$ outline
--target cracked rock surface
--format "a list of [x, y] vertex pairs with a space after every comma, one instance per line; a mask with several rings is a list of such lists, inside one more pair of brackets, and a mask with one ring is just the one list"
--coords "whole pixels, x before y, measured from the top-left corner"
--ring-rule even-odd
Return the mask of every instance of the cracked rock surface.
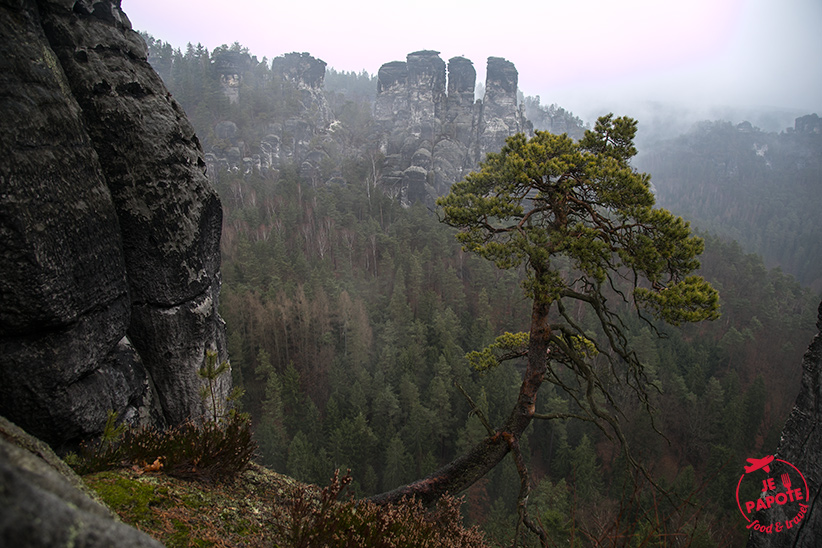
[[0, 543], [4, 546], [73, 546], [77, 548], [90, 548], [115, 546], [133, 548], [160, 548], [161, 544], [147, 535], [123, 523], [107, 508], [91, 496], [79, 477], [42, 442], [33, 438], [0, 416], [0, 510]]
[[[207, 179], [201, 146], [185, 114], [148, 63], [146, 47], [115, 0], [0, 0], [0, 38], [7, 51], [0, 60], [0, 215], [0, 363], [0, 412], [56, 448], [65, 448], [101, 432], [110, 409], [133, 424], [153, 425], [174, 424], [203, 415], [197, 371], [203, 364], [206, 350], [215, 350], [226, 360], [223, 323], [219, 316], [221, 203]], [[230, 388], [227, 377], [219, 386], [225, 395]]]

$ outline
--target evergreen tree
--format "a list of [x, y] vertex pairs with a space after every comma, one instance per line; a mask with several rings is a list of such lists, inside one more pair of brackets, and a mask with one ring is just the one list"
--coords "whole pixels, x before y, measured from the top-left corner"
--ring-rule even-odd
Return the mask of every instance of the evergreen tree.
[[394, 435], [388, 445], [385, 454], [383, 477], [382, 485], [384, 490], [389, 490], [410, 480], [412, 476], [412, 470], [413, 462], [410, 456], [406, 450], [403, 442], [399, 435]]
[[262, 413], [257, 430], [257, 436], [261, 453], [263, 457], [263, 462], [276, 470], [284, 470], [286, 463], [288, 440], [285, 423], [284, 409], [282, 399], [282, 386], [278, 374], [269, 366], [265, 389], [265, 398], [262, 404]]
[[[636, 132], [635, 120], [605, 116], [577, 143], [567, 137], [538, 132], [529, 142], [523, 134], [510, 137], [499, 154], [489, 154], [479, 170], [452, 186], [450, 194], [438, 200], [446, 223], [461, 230], [457, 237], [465, 249], [493, 262], [502, 270], [525, 266], [523, 286], [532, 303], [530, 333], [502, 336], [494, 347], [474, 356], [476, 365], [491, 367], [502, 358], [528, 357], [516, 405], [500, 430], [506, 435], [492, 436], [429, 478], [375, 498], [382, 503], [417, 494], [427, 502], [448, 491], [461, 491], [495, 467], [521, 437], [534, 417], [537, 395], [544, 380], [552, 381], [575, 398], [582, 407], [582, 416], [610, 428], [622, 442], [625, 438], [616, 416], [607, 412], [597, 400], [613, 401], [605, 386], [612, 382], [626, 384], [648, 405], [644, 366], [629, 346], [617, 309], [607, 303], [606, 291], [619, 287], [620, 268], [631, 272], [632, 286], [619, 293], [629, 302], [673, 324], [718, 317], [718, 294], [706, 281], [690, 273], [700, 266], [696, 258], [703, 250], [702, 241], [690, 235], [688, 223], [664, 210], [655, 209], [648, 176], [632, 170], [629, 161], [637, 153], [632, 141]], [[599, 336], [581, 328], [568, 312], [568, 304], [588, 307], [598, 321]], [[561, 381], [553, 370], [564, 367], [575, 374], [579, 389]], [[595, 354], [612, 362], [604, 371], [592, 368], [590, 356]], [[607, 381], [599, 376], [609, 371], [616, 374]]]
[[432, 431], [434, 436], [440, 443], [439, 450], [443, 449], [445, 439], [451, 436], [454, 420], [450, 398], [450, 367], [444, 356], [441, 355], [435, 368], [436, 373], [427, 390], [428, 406], [432, 413]]
[[301, 432], [297, 432], [290, 444], [288, 448], [286, 470], [288, 475], [300, 481], [307, 482], [316, 481], [314, 476], [315, 466], [314, 449], [311, 445], [306, 436]]
[[290, 361], [282, 377], [282, 400], [286, 416], [285, 423], [289, 436], [293, 439], [294, 435], [304, 426], [305, 412], [306, 403], [307, 398], [302, 391], [300, 383], [300, 375], [294, 366], [293, 362]]
[[761, 424], [764, 416], [765, 402], [767, 391], [765, 381], [762, 375], [758, 375], [755, 379], [750, 388], [745, 393], [742, 403], [742, 413], [741, 434], [743, 447], [746, 449], [754, 449], [756, 442], [757, 434], [759, 434]]
[[571, 452], [572, 473], [574, 481], [574, 487], [580, 500], [591, 502], [595, 501], [602, 489], [602, 478], [595, 451], [588, 435], [584, 433], [577, 447]]

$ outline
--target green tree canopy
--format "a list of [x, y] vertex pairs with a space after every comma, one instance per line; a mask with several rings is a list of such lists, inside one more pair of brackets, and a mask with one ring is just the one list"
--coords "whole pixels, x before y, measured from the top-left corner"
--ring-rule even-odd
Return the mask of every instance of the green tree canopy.
[[[718, 317], [718, 294], [703, 278], [690, 274], [700, 266], [697, 257], [703, 250], [703, 240], [690, 235], [689, 223], [667, 211], [655, 208], [648, 175], [634, 170], [629, 162], [636, 153], [633, 141], [638, 123], [627, 117], [602, 116], [578, 143], [566, 136], [539, 131], [529, 140], [522, 134], [509, 138], [500, 153], [488, 155], [480, 170], [453, 186], [450, 194], [438, 200], [444, 214], [444, 222], [461, 229], [457, 236], [464, 248], [494, 262], [502, 270], [525, 265], [524, 289], [533, 302], [531, 330], [528, 334], [504, 334], [483, 351], [468, 354], [477, 367], [485, 369], [504, 359], [528, 356], [529, 364], [513, 419], [517, 423], [533, 418], [537, 391], [545, 376], [573, 397], [584, 413], [578, 417], [610, 425], [624, 444], [615, 416], [602, 410], [601, 401], [614, 402], [605, 386], [625, 379], [647, 405], [647, 380], [642, 362], [630, 346], [618, 308], [607, 301], [617, 295], [641, 313], [643, 309], [673, 324], [711, 319]], [[587, 304], [596, 319], [595, 330], [585, 329], [568, 312], [568, 302]], [[555, 365], [565, 365], [580, 381], [575, 389], [562, 380], [562, 368], [548, 367], [549, 359]], [[594, 356], [604, 358], [612, 367], [594, 368]], [[610, 370], [615, 379], [603, 380]], [[624, 377], [616, 372], [628, 366]]]
[[[632, 275], [635, 301], [669, 322], [694, 321], [717, 317], [718, 295], [700, 276], [687, 276], [700, 265], [696, 258], [703, 250], [703, 240], [691, 236], [688, 223], [665, 210], [655, 208], [649, 175], [635, 171], [628, 162], [636, 153], [633, 141], [637, 124], [633, 119], [609, 115], [599, 119], [595, 127], [578, 143], [566, 136], [537, 131], [530, 141], [521, 133], [510, 138], [499, 154], [489, 154], [481, 169], [453, 186], [450, 194], [437, 201], [445, 215], [444, 222], [461, 229], [457, 237], [464, 248], [494, 262], [499, 268], [508, 269], [527, 263], [525, 288], [530, 298], [552, 304], [564, 297], [599, 294], [605, 281], [615, 288], [614, 276]], [[648, 286], [639, 286], [644, 278]]]
[[[633, 170], [629, 160], [637, 153], [633, 143], [637, 125], [633, 119], [610, 115], [600, 118], [578, 143], [566, 136], [537, 131], [531, 140], [520, 134], [509, 138], [499, 153], [489, 154], [479, 170], [453, 186], [449, 195], [438, 199], [446, 223], [459, 229], [457, 237], [465, 249], [493, 262], [501, 269], [524, 267], [523, 287], [532, 304], [530, 333], [502, 335], [484, 351], [469, 354], [469, 360], [487, 369], [508, 358], [528, 358], [516, 404], [507, 420], [497, 431], [451, 463], [418, 482], [374, 498], [382, 502], [413, 495], [429, 501], [448, 491], [461, 491], [493, 468], [511, 450], [521, 476], [525, 473], [518, 445], [531, 419], [574, 418], [587, 420], [616, 435], [629, 456], [613, 392], [615, 386], [627, 384], [649, 405], [643, 364], [629, 346], [626, 326], [620, 316], [626, 307], [608, 301], [627, 302], [641, 315], [644, 309], [670, 323], [699, 321], [718, 317], [718, 294], [703, 278], [690, 274], [700, 266], [697, 257], [703, 250], [702, 239], [691, 236], [688, 223], [667, 211], [655, 208], [648, 175]], [[536, 414], [536, 397], [545, 379], [557, 385], [571, 397], [578, 409], [570, 413]], [[581, 325], [578, 313], [570, 314], [571, 304], [589, 309], [593, 324]], [[528, 480], [523, 477], [520, 501], [527, 500]]]

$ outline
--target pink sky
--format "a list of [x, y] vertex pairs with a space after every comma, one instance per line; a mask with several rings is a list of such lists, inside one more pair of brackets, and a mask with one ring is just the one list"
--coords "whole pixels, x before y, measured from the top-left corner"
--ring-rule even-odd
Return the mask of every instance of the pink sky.
[[407, 53], [423, 49], [439, 50], [444, 61], [459, 54], [473, 60], [481, 80], [487, 56], [503, 56], [517, 65], [522, 92], [574, 109], [573, 101], [644, 100], [760, 105], [822, 110], [822, 65], [817, 58], [822, 49], [822, 3], [818, 0], [698, 0], [675, 2], [660, 0], [547, 0], [518, 2], [406, 0], [387, 2], [380, 0], [285, 2], [238, 0], [231, 2], [197, 1], [123, 0], [122, 6], [136, 28], [179, 47], [198, 42], [209, 48], [238, 41], [259, 58], [271, 58], [292, 51], [307, 51], [337, 69], [376, 72], [384, 62], [404, 59]]

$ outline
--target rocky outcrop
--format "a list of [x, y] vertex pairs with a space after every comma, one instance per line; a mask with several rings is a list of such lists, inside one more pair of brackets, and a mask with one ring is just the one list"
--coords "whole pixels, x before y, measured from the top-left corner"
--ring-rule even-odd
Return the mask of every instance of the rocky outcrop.
[[452, 140], [462, 143], [471, 143], [472, 133], [474, 125], [473, 112], [476, 81], [476, 71], [471, 61], [463, 57], [453, 57], [448, 62], [448, 85], [443, 133]]
[[822, 133], [822, 119], [816, 113], [810, 114], [795, 119], [795, 126], [794, 130], [798, 133], [811, 133], [818, 134]]
[[0, 543], [4, 546], [46, 547], [55, 546], [70, 546], [88, 548], [115, 546], [133, 548], [161, 548], [161, 544], [147, 535], [119, 521], [116, 515], [90, 495], [79, 477], [42, 442], [30, 436], [4, 418], [0, 417], [0, 517]]
[[523, 109], [517, 105], [518, 73], [513, 63], [502, 58], [489, 56], [487, 64], [485, 91], [485, 96], [480, 113], [478, 136], [479, 158], [483, 159], [488, 152], [496, 152], [501, 149], [508, 136], [523, 132], [529, 133], [533, 130], [528, 124], [525, 118]]
[[405, 62], [396, 61], [384, 64], [379, 70], [377, 95], [374, 111], [375, 120], [380, 133], [379, 145], [386, 158], [384, 185], [407, 206], [418, 200], [431, 204], [436, 197], [447, 192], [449, 187], [478, 165], [487, 152], [498, 151], [508, 136], [521, 132], [531, 133], [532, 129], [517, 102], [517, 73], [512, 63], [500, 58], [489, 57], [485, 100], [474, 102], [476, 72], [471, 61], [462, 57], [450, 58], [447, 67], [436, 51], [426, 50], [409, 54]]
[[248, 53], [241, 51], [235, 51], [230, 49], [218, 48], [214, 53], [213, 58], [214, 68], [219, 78], [220, 86], [224, 95], [228, 98], [230, 103], [235, 104], [239, 102], [239, 91], [242, 80], [242, 75], [249, 68], [251, 60]]
[[[748, 548], [811, 548], [819, 546], [819, 540], [822, 536], [822, 443], [822, 304], [820, 304], [817, 325], [818, 332], [803, 358], [802, 366], [803, 372], [800, 390], [793, 409], [783, 430], [775, 458], [791, 463], [800, 471], [806, 480], [810, 499], [805, 502], [808, 507], [807, 513], [797, 525], [771, 534], [753, 531], [749, 539]], [[759, 521], [766, 525], [793, 519], [797, 513], [796, 505], [790, 505], [790, 516], [784, 506], [774, 505]], [[775, 483], [779, 486], [781, 474], [785, 472], [795, 473], [789, 467], [776, 460], [770, 467], [769, 476], [776, 479]]]
[[269, 137], [279, 137], [281, 157], [296, 162], [300, 167], [300, 173], [303, 180], [315, 184], [319, 183], [320, 162], [327, 156], [321, 147], [314, 146], [312, 140], [318, 136], [326, 136], [326, 131], [333, 121], [334, 117], [323, 92], [326, 63], [306, 53], [291, 53], [275, 58], [272, 62], [272, 73], [295, 86], [299, 94], [299, 111], [297, 115], [285, 121], [280, 132], [269, 132]]
[[[65, 2], [21, 0], [0, 3], [0, 33], [6, 53], [0, 60], [0, 100], [4, 114], [0, 119], [0, 269], [0, 412], [55, 447], [100, 433], [111, 408], [134, 424], [178, 423], [204, 414], [198, 374], [207, 349], [216, 349], [225, 360], [223, 325], [218, 313], [221, 204], [207, 180], [200, 145], [183, 112], [147, 62], [145, 45], [115, 0]], [[223, 379], [219, 390], [228, 392], [230, 380]]]
[[[204, 157], [212, 178], [221, 170], [241, 171], [246, 174], [259, 173], [265, 174], [274, 173], [287, 163], [295, 163], [298, 167], [303, 180], [315, 184], [319, 183], [320, 162], [327, 156], [316, 141], [318, 137], [322, 140], [328, 138], [328, 130], [334, 120], [333, 113], [325, 97], [323, 90], [326, 63], [306, 53], [289, 53], [276, 58], [271, 63], [272, 75], [293, 88], [298, 104], [296, 113], [281, 122], [267, 124], [258, 130], [264, 136], [260, 139], [259, 151], [244, 155], [248, 148], [239, 137], [236, 124], [231, 121], [222, 121], [215, 126], [214, 132], [220, 145], [216, 146]], [[238, 87], [242, 80], [241, 72], [234, 77]]]

